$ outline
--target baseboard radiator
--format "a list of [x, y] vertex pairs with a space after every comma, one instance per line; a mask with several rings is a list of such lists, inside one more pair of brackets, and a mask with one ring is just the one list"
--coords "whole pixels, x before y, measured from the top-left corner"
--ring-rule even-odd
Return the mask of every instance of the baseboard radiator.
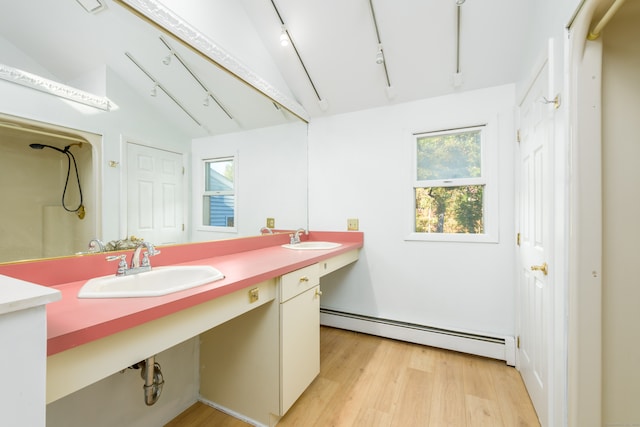
[[515, 366], [515, 338], [510, 336], [489, 336], [431, 327], [422, 325], [374, 317], [321, 308], [320, 313], [320, 321], [321, 325], [359, 332], [409, 342], [466, 353], [502, 360], [511, 366]]

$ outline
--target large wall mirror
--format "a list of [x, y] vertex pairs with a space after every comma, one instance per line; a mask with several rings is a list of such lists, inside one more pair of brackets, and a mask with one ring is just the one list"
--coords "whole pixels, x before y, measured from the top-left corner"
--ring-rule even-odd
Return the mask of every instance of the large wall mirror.
[[[183, 10], [181, 16], [157, 1], [135, 0], [76, 0], [25, 2], [2, 1], [11, 13], [0, 14], [0, 167], [2, 207], [0, 211], [0, 262], [84, 253], [93, 237], [106, 242], [125, 238], [133, 234], [158, 244], [166, 244], [256, 235], [269, 218], [276, 218], [276, 228], [307, 227], [306, 182], [307, 131], [305, 112], [296, 102], [217, 45], [209, 32], [193, 27]], [[208, 160], [232, 156], [236, 162], [237, 206], [232, 228], [212, 228], [202, 224], [201, 166]], [[233, 0], [213, 1], [221, 14], [231, 11], [235, 17], [242, 16], [242, 6]], [[166, 173], [182, 175], [176, 188], [156, 177]], [[157, 232], [167, 224], [175, 226], [176, 234]], [[145, 179], [145, 168], [157, 161], [156, 169]]]

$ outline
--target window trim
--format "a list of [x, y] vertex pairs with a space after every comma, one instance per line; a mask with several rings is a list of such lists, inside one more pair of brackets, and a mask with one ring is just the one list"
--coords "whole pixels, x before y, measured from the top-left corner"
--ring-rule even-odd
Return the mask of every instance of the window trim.
[[[498, 144], [496, 127], [493, 123], [489, 122], [484, 124], [478, 124], [426, 131], [413, 132], [409, 135], [411, 151], [411, 170], [410, 174], [411, 184], [409, 190], [409, 209], [406, 241], [486, 243], [499, 243], [499, 237], [498, 158]], [[415, 232], [416, 218], [415, 189], [427, 187], [451, 187], [463, 185], [485, 185], [483, 193], [484, 205], [483, 219], [484, 223], [484, 233], [475, 234], [455, 233], [437, 233]], [[417, 139], [422, 136], [455, 133], [467, 131], [476, 129], [481, 129], [481, 178], [442, 179], [436, 180], [417, 180]]]
[[[198, 176], [199, 176], [198, 185], [198, 193], [199, 195], [197, 204], [199, 221], [196, 229], [200, 231], [230, 233], [237, 233], [238, 229], [238, 193], [238, 157], [235, 153], [234, 155], [218, 156], [212, 157], [200, 158]], [[216, 191], [205, 191], [206, 169], [207, 162], [219, 162], [233, 160], [234, 180], [233, 184], [234, 208], [234, 226], [230, 227], [224, 226], [219, 226], [205, 225], [202, 218], [204, 205], [203, 198], [209, 195], [220, 195], [224, 192]]]

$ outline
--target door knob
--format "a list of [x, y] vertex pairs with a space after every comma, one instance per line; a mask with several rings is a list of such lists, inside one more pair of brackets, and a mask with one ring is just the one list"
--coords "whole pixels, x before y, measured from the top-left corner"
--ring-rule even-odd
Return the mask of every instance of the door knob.
[[530, 267], [532, 271], [541, 271], [546, 277], [548, 274], [548, 266], [546, 262], [545, 262], [541, 265], [534, 265]]

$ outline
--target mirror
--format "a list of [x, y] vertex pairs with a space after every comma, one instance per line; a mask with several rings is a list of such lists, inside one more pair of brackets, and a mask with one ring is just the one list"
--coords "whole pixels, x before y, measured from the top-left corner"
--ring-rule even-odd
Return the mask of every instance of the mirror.
[[[185, 232], [177, 239], [162, 241], [146, 239], [155, 243], [174, 243], [256, 235], [269, 217], [276, 219], [276, 228], [306, 227], [306, 116], [300, 106], [216, 45], [211, 38], [155, 1], [101, 1], [105, 8], [90, 13], [81, 6], [85, 0], [29, 3], [3, 0], [12, 12], [0, 15], [0, 158], [13, 166], [4, 165], [2, 192], [5, 207], [0, 212], [1, 262], [86, 252], [89, 241], [96, 236], [106, 242], [143, 232], [132, 232], [130, 217], [157, 210], [141, 198], [139, 211], [130, 200], [132, 146], [139, 146], [178, 155], [186, 176], [174, 210], [182, 216], [171, 219]], [[202, 212], [193, 208], [201, 195], [196, 193], [202, 160], [233, 155], [238, 159], [238, 207], [234, 231], [212, 230], [200, 226]], [[74, 143], [69, 150], [75, 155], [87, 214], [82, 220], [73, 212], [43, 213], [56, 205], [59, 212], [68, 169], [70, 176], [66, 198], [70, 204], [78, 203], [78, 189], [66, 156], [52, 149], [33, 150], [31, 144], [51, 145], [60, 149]], [[215, 2], [221, 13], [232, 11], [236, 17], [243, 12], [237, 1], [227, 0]], [[36, 228], [41, 240], [40, 248], [26, 232]], [[57, 243], [55, 250], [45, 248], [44, 238]], [[223, 57], [226, 68], [216, 64]], [[142, 16], [150, 10], [158, 15]]]

